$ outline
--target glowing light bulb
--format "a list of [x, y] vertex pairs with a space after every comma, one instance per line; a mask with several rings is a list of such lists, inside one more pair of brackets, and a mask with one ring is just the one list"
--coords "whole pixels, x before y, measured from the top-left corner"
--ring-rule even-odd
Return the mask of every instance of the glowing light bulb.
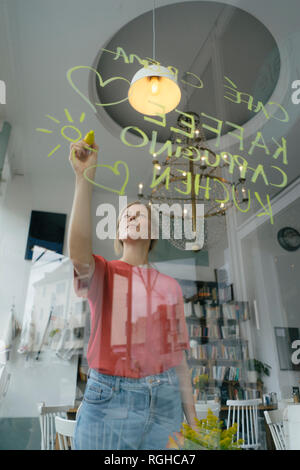
[[202, 169], [206, 169], [206, 157], [204, 156], [201, 157], [200, 168]]
[[152, 76], [150, 80], [151, 84], [151, 91], [153, 95], [157, 95], [159, 91], [159, 82], [158, 77], [154, 76]]
[[224, 202], [223, 204], [222, 202], [220, 205], [221, 208], [224, 208], [225, 206]]
[[139, 193], [137, 194], [142, 195], [143, 193], [143, 183], [139, 183], [138, 188], [139, 186]]
[[199, 251], [201, 248], [199, 244], [196, 244], [192, 246], [192, 250], [195, 251]]

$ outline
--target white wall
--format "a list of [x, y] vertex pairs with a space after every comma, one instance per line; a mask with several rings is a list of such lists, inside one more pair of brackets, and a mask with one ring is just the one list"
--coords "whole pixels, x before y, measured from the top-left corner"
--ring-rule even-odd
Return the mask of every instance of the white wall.
[[248, 298], [252, 303], [255, 298], [257, 303], [259, 319], [259, 329], [257, 329], [254, 316], [252, 322], [252, 335], [254, 342], [254, 357], [272, 366], [270, 377], [263, 377], [267, 391], [275, 391], [283, 398], [291, 397], [292, 387], [299, 384], [300, 373], [296, 371], [281, 371], [280, 368], [274, 331], [274, 327], [299, 327], [299, 303], [295, 293], [298, 289], [300, 252], [289, 253], [281, 248], [277, 241], [277, 230], [285, 223], [284, 219], [288, 217], [290, 208], [286, 208], [277, 218], [275, 227], [271, 226], [268, 222], [250, 236], [243, 240], [242, 247]]
[[[57, 175], [54, 181], [45, 175], [32, 181], [30, 175], [22, 176], [13, 176], [11, 181], [7, 180], [6, 186], [1, 186], [2, 191], [0, 201], [0, 220], [1, 226], [0, 239], [0, 338], [8, 328], [10, 308], [14, 299], [17, 320], [22, 325], [26, 296], [31, 265], [31, 261], [24, 259], [30, 220], [31, 210], [37, 210], [62, 213], [67, 213], [67, 224], [66, 228], [63, 254], [67, 256], [67, 238], [74, 191], [74, 177], [70, 167], [70, 178], [66, 179]], [[27, 417], [36, 415], [36, 401], [45, 401], [52, 404], [58, 403], [63, 404], [73, 402], [75, 397], [77, 372], [77, 361], [73, 358], [71, 363], [55, 360], [55, 364], [45, 353], [45, 360], [36, 364], [32, 361], [26, 362], [24, 356], [17, 353], [19, 338], [17, 336], [8, 366], [8, 370], [12, 375], [8, 394], [0, 409], [0, 416], [5, 417]], [[98, 204], [105, 202], [114, 204], [118, 214], [118, 198], [113, 194], [96, 189], [93, 193], [92, 208], [93, 228], [93, 250], [95, 254], [100, 254], [109, 260], [116, 258], [113, 247], [113, 240], [99, 240], [96, 235], [96, 226], [97, 222], [96, 211]]]
[[[52, 211], [66, 213], [70, 212], [72, 196], [72, 186], [71, 182], [56, 180], [55, 187], [46, 178], [42, 178], [33, 185], [29, 177], [15, 175], [8, 185], [3, 203], [0, 209], [1, 230], [0, 243], [0, 335], [4, 332], [8, 325], [9, 313], [13, 298], [15, 299], [16, 314], [18, 321], [22, 324], [27, 288], [31, 265], [31, 261], [24, 260], [31, 210]], [[36, 401], [45, 401], [54, 405], [58, 403], [67, 404], [74, 402], [76, 388], [77, 366], [77, 360], [73, 358], [71, 363], [56, 360], [55, 364], [51, 359], [40, 361], [36, 364], [32, 361], [26, 362], [25, 356], [17, 353], [19, 337], [16, 337], [7, 367], [11, 377], [11, 381], [7, 395], [0, 409], [1, 417], [20, 417], [37, 416]]]

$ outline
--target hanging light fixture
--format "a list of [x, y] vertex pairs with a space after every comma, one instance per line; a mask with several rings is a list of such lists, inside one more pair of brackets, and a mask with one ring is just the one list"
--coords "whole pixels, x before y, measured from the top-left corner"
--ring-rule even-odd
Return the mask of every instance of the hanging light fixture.
[[[129, 104], [137, 111], [143, 114], [148, 115], [166, 114], [176, 108], [180, 101], [181, 97], [181, 91], [177, 83], [177, 80], [175, 74], [167, 68], [160, 65], [153, 64], [145, 66], [141, 69], [133, 76], [128, 93]], [[155, 62], [155, 5], [154, 3], [153, 14], [153, 58]]]

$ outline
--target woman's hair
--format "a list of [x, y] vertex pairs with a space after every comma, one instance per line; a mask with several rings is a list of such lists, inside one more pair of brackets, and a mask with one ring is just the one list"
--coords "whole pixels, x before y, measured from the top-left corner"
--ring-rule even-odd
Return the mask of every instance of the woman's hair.
[[[139, 201], [135, 201], [130, 203], [120, 212], [117, 222], [116, 234], [116, 238], [114, 242], [114, 249], [116, 254], [118, 255], [122, 253], [123, 245], [123, 241], [119, 239], [119, 225], [123, 212], [131, 206], [134, 205], [142, 205], [147, 208], [148, 212], [148, 218], [149, 216], [151, 221], [151, 209], [149, 205], [144, 204]], [[153, 249], [156, 244], [158, 240], [156, 239], [151, 239], [151, 241], [149, 247], [149, 252]]]

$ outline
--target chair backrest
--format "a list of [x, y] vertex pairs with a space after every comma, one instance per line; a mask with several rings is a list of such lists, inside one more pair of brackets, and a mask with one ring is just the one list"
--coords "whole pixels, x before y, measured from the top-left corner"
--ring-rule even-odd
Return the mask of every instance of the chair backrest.
[[300, 403], [290, 403], [283, 411], [283, 425], [286, 444], [286, 450], [300, 450]]
[[59, 444], [59, 450], [73, 450], [74, 448], [73, 443], [73, 439], [76, 422], [75, 420], [70, 420], [62, 418], [56, 415], [55, 420], [55, 426]]
[[6, 365], [7, 364], [0, 364], [0, 401], [6, 396], [7, 392], [11, 377], [11, 374], [7, 372]]
[[82, 402], [81, 402], [77, 410], [76, 415], [76, 420], [78, 416], [79, 415], [79, 411], [82, 405]]
[[67, 411], [72, 408], [72, 405], [49, 406], [45, 406], [45, 402], [40, 402], [42, 403], [38, 403], [39, 419], [40, 423], [41, 437], [41, 450], [54, 450], [55, 448], [56, 437], [55, 424], [55, 417], [59, 416], [63, 418], [67, 418]]
[[286, 450], [286, 441], [284, 433], [283, 416], [283, 409], [279, 409], [281, 410], [264, 411], [265, 420], [270, 430], [274, 443], [276, 450]]
[[260, 446], [258, 434], [258, 405], [262, 403], [262, 399], [252, 399], [248, 400], [227, 400], [226, 404], [229, 408], [228, 410], [227, 425], [227, 429], [237, 422], [237, 439], [243, 439], [244, 443], [240, 446], [245, 449], [256, 449]]

